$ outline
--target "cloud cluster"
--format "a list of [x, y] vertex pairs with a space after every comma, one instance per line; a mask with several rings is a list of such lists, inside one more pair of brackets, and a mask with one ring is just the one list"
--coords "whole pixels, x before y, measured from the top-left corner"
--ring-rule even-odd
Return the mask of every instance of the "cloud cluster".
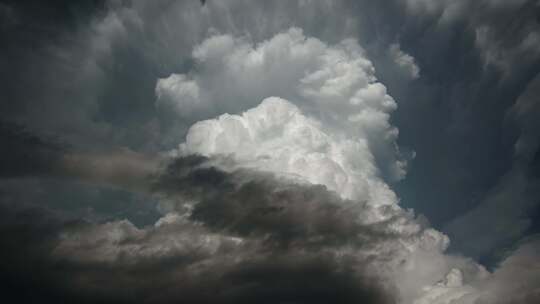
[[[431, 229], [423, 229], [409, 213], [394, 209], [383, 208], [390, 218], [376, 222], [363, 216], [372, 213], [373, 206], [358, 201], [346, 200], [322, 186], [300, 183], [265, 173], [244, 169], [226, 172], [214, 166], [231, 160], [207, 159], [198, 155], [174, 159], [152, 182], [152, 191], [175, 202], [172, 209], [153, 225], [140, 228], [125, 220], [94, 223], [62, 219], [46, 212], [7, 206], [1, 232], [18, 232], [4, 239], [2, 265], [7, 277], [19, 272], [23, 262], [40, 271], [35, 281], [63, 299], [84, 296], [87, 301], [124, 301], [169, 303], [180, 300], [211, 303], [240, 303], [263, 299], [271, 303], [277, 301], [295, 301], [301, 303], [324, 303], [337, 300], [347, 303], [362, 301], [370, 303], [481, 303], [504, 299], [532, 303], [537, 295], [535, 290], [538, 273], [528, 262], [536, 259], [536, 243], [525, 244], [493, 274], [487, 273], [473, 263], [462, 258], [441, 255], [442, 247], [433, 248], [438, 233]], [[508, 284], [517, 276], [530, 282], [530, 286]], [[19, 237], [27, 239], [26, 255], [20, 256]], [[525, 262], [527, 272], [519, 270]]]
[[[358, 51], [352, 55], [351, 63], [338, 70], [324, 67], [315, 69], [306, 66], [307, 71], [294, 82], [290, 78], [280, 91], [289, 101], [275, 97], [264, 99], [261, 104], [239, 115], [224, 114], [216, 119], [198, 122], [188, 130], [186, 142], [180, 146], [180, 155], [196, 153], [208, 156], [227, 156], [233, 159], [236, 167], [272, 172], [290, 178], [326, 186], [330, 191], [335, 191], [343, 198], [367, 202], [368, 206], [386, 206], [385, 212], [365, 210], [357, 214], [369, 223], [380, 223], [389, 218], [403, 216], [394, 195], [377, 171], [377, 161], [374, 155], [380, 155], [381, 151], [374, 151], [371, 132], [380, 133], [377, 129], [395, 136], [385, 136], [390, 142], [385, 153], [397, 153], [394, 148], [397, 132], [388, 124], [385, 112], [392, 111], [395, 105], [381, 84], [375, 83], [371, 63], [360, 65], [361, 71], [355, 69], [355, 75], [368, 75], [364, 80], [347, 78], [347, 69], [364, 60], [362, 51]], [[433, 230], [422, 230], [421, 226], [399, 221], [388, 225], [400, 233], [415, 231], [416, 238], [403, 237], [398, 238], [403, 247], [395, 246], [398, 254], [393, 257], [394, 261], [401, 259], [402, 266], [391, 269], [394, 282], [399, 290], [399, 297], [406, 302], [415, 301], [419, 303], [465, 301], [482, 299], [482, 294], [474, 286], [490, 276], [481, 267], [465, 259], [443, 255], [448, 243], [445, 236]], [[203, 84], [209, 78], [230, 80], [234, 92], [246, 92], [254, 97], [264, 96], [264, 88], [278, 82], [259, 71], [246, 79], [236, 68], [243, 65], [242, 71], [249, 76], [251, 66], [263, 67], [266, 58], [278, 58], [269, 51], [274, 44], [280, 45], [286, 36], [298, 35], [293, 30], [269, 40], [252, 49], [244, 40], [234, 40], [227, 36], [211, 37], [195, 48], [194, 55], [203, 67], [191, 76], [197, 85], [211, 93], [214, 86]], [[203, 102], [227, 109], [227, 101], [230, 97], [221, 98], [210, 96]], [[250, 84], [257, 77], [262, 92], [249, 93]], [[373, 113], [372, 108], [381, 113], [358, 123], [355, 117]], [[279, 50], [290, 48], [292, 54], [297, 46], [289, 42], [294, 39], [286, 39], [287, 47], [280, 46]], [[226, 89], [219, 87], [220, 96], [228, 96]], [[395, 56], [407, 59], [406, 55], [394, 50]], [[377, 92], [376, 88], [382, 88], [379, 94], [366, 94], [365, 91]], [[305, 87], [313, 78], [315, 86]], [[287, 52], [279, 57], [286, 61]], [[445, 277], [444, 283], [434, 283]], [[305, 54], [302, 60], [310, 60]], [[386, 259], [389, 266], [392, 259]], [[351, 42], [343, 42], [350, 47]], [[281, 60], [273, 59], [276, 64]], [[248, 59], [243, 61], [234, 58]]]
[[[142, 227], [117, 219], [103, 223], [57, 220], [40, 211], [2, 212], [2, 281], [26, 288], [22, 300], [32, 300], [28, 286], [36, 287], [35, 297], [88, 297], [88, 301], [165, 302], [172, 301], [230, 303], [268, 302], [469, 303], [534, 303], [538, 298], [538, 272], [536, 267], [523, 268], [522, 264], [535, 265], [538, 247], [534, 242], [522, 246], [491, 274], [467, 258], [445, 254], [449, 239], [398, 205], [398, 198], [387, 183], [404, 179], [407, 160], [396, 147], [398, 132], [389, 119], [398, 106], [375, 75], [374, 62], [383, 63], [386, 79], [408, 80], [389, 91], [406, 92], [409, 117], [400, 124], [419, 136], [426, 152], [439, 144], [458, 159], [484, 143], [498, 142], [498, 135], [485, 137], [485, 131], [498, 122], [505, 105], [489, 105], [494, 113], [475, 119], [499, 90], [489, 90], [499, 75], [488, 73], [491, 65], [513, 72], [528, 71], [539, 55], [534, 1], [408, 1], [279, 2], [233, 1], [208, 1], [204, 7], [197, 1], [108, 2], [105, 14], [56, 38], [54, 43], [36, 41], [38, 52], [22, 53], [15, 33], [0, 53], [3, 58], [25, 58], [5, 90], [11, 102], [2, 105], [2, 116], [57, 134], [80, 147], [102, 148], [111, 142], [153, 150], [179, 143], [192, 123], [173, 163], [162, 171], [162, 159], [131, 152], [63, 155], [39, 139], [1, 127], [9, 145], [32, 156], [8, 154], [6, 177], [49, 174], [141, 192], [158, 200], [162, 218], [153, 225]], [[468, 241], [475, 257], [522, 235], [529, 225], [528, 213], [536, 204], [538, 178], [530, 168], [538, 165], [536, 86], [534, 82], [512, 110], [522, 132], [515, 147], [516, 162], [497, 188], [472, 215], [455, 221], [450, 231]], [[422, 194], [435, 183], [476, 177], [433, 156], [424, 163], [449, 175], [420, 186]], [[11, 16], [0, 26], [28, 35], [18, 7], [0, 6], [0, 14]], [[11, 200], [12, 190], [27, 192], [35, 183], [2, 183], [2, 202]], [[469, 66], [480, 53], [487, 70], [467, 73], [453, 66]], [[498, 158], [477, 153], [483, 160], [477, 164], [497, 163]], [[467, 133], [471, 149], [455, 144]], [[491, 229], [494, 224], [511, 228], [494, 234]], [[41, 194], [20, 197], [41, 202]], [[440, 107], [431, 99], [439, 99], [452, 104]], [[506, 10], [527, 18], [514, 18]], [[481, 222], [485, 228], [471, 233]]]
[[[51, 256], [79, 268], [87, 263], [111, 271], [120, 268], [117, 288], [95, 287], [93, 281], [102, 279], [103, 273], [76, 272], [80, 277], [73, 287], [81, 291], [123, 297], [113, 292], [137, 280], [138, 269], [161, 270], [160, 265], [171, 260], [174, 266], [162, 275], [165, 284], [173, 284], [181, 277], [187, 290], [171, 291], [170, 298], [192, 293], [197, 299], [202, 288], [200, 278], [212, 277], [219, 286], [230, 273], [243, 273], [253, 267], [256, 274], [240, 275], [239, 286], [255, 284], [255, 288], [233, 292], [234, 297], [257, 297], [274, 289], [277, 299], [301, 301], [316, 294], [310, 284], [320, 285], [333, 279], [359, 292], [345, 298], [356, 299], [365, 295], [383, 302], [395, 298], [408, 303], [419, 295], [419, 287], [430, 284], [454, 267], [477, 267], [465, 259], [443, 256], [449, 241], [444, 235], [415, 221], [412, 213], [400, 209], [397, 198], [385, 181], [403, 178], [406, 163], [400, 158], [396, 143], [397, 131], [388, 121], [396, 105], [382, 84], [376, 81], [372, 64], [356, 41], [346, 40], [331, 46], [317, 39], [305, 37], [300, 29], [293, 28], [257, 45], [230, 35], [213, 35], [195, 47], [193, 53], [197, 65], [193, 73], [182, 75], [177, 74], [159, 81], [156, 87], [157, 107], [174, 105], [174, 111], [187, 111], [187, 116], [224, 111], [234, 113], [253, 106], [241, 115], [225, 114], [216, 119], [199, 122], [192, 126], [178, 151], [180, 158], [160, 174], [154, 160], [127, 153], [107, 155], [69, 155], [64, 158], [64, 171], [81, 179], [158, 193], [173, 203], [170, 212], [153, 227], [140, 229], [125, 220], [96, 225], [79, 225], [62, 229]], [[299, 286], [294, 293], [281, 287], [269, 273], [278, 272], [280, 277], [287, 276], [298, 259], [308, 260], [306, 268], [297, 271], [308, 273], [315, 264], [331, 265], [329, 275], [326, 268], [312, 270], [320, 275], [305, 287], [303, 277], [297, 277], [290, 284]], [[331, 285], [317, 288], [335, 299], [341, 288]], [[144, 186], [155, 173], [159, 177], [153, 188]], [[201, 154], [214, 160], [209, 164], [190, 154]], [[143, 284], [141, 290], [152, 289], [146, 296], [155, 295], [155, 290]], [[367, 277], [371, 277], [375, 285], [366, 289]], [[218, 295], [212, 297], [219, 303], [227, 300]], [[286, 99], [272, 97], [276, 92]]]
[[[185, 86], [196, 87], [202, 93], [197, 104], [232, 112], [243, 106], [252, 106], [253, 100], [263, 100], [260, 104], [239, 115], [224, 114], [215, 119], [201, 121], [192, 126], [179, 150], [180, 155], [200, 154], [209, 157], [229, 157], [234, 163], [217, 164], [223, 169], [229, 171], [241, 168], [278, 174], [282, 178], [302, 183], [323, 185], [343, 199], [349, 199], [360, 206], [366, 204], [372, 208], [349, 212], [364, 223], [384, 225], [400, 236], [389, 246], [395, 254], [388, 256], [382, 253], [388, 244], [377, 249], [384, 263], [373, 261], [372, 265], [380, 265], [378, 273], [385, 273], [399, 290], [399, 297], [407, 302], [419, 296], [421, 287], [436, 281], [454, 266], [468, 267], [467, 279], [477, 276], [480, 268], [463, 259], [444, 256], [443, 252], [448, 245], [448, 239], [438, 232], [416, 223], [397, 205], [398, 200], [386, 183], [384, 177], [401, 177], [404, 173], [404, 162], [400, 160], [396, 146], [397, 130], [389, 124], [389, 114], [397, 107], [394, 101], [386, 92], [386, 88], [376, 81], [373, 66], [355, 41], [346, 40], [335, 46], [329, 46], [314, 38], [306, 38], [298, 29], [291, 29], [255, 46], [244, 39], [223, 35], [212, 36], [195, 47], [193, 54], [197, 61], [197, 70], [187, 75], [175, 75], [159, 81], [157, 86], [158, 98], [163, 95], [164, 84], [169, 84], [170, 92], [166, 95], [180, 97], [176, 102], [183, 105], [183, 100], [193, 100], [182, 96]], [[222, 209], [218, 218], [225, 222], [228, 209]], [[380, 171], [380, 163], [385, 164], [394, 170]], [[362, 255], [362, 250], [356, 249], [356, 255]], [[266, 221], [255, 216], [261, 224]], [[422, 268], [418, 264], [420, 259], [424, 264]], [[404, 58], [403, 52], [395, 54]]]
[[[373, 176], [379, 175], [390, 180], [399, 180], [405, 176], [406, 161], [400, 157], [395, 141], [399, 132], [389, 123], [390, 113], [396, 109], [395, 101], [387, 94], [385, 86], [376, 81], [374, 67], [356, 41], [348, 39], [331, 46], [317, 39], [306, 37], [300, 29], [292, 28], [256, 45], [247, 38], [236, 38], [229, 35], [213, 35], [194, 48], [193, 55], [196, 61], [197, 72], [182, 75], [176, 74], [158, 81], [156, 88], [158, 106], [178, 111], [181, 116], [192, 116], [195, 112], [218, 115], [224, 112], [234, 114], [256, 106], [266, 97], [277, 96], [291, 102], [303, 112], [319, 121], [324, 132], [328, 134], [327, 138], [340, 138], [342, 149], [352, 149], [364, 155], [355, 159], [332, 160], [346, 171], [355, 166], [357, 172]], [[207, 132], [203, 128], [211, 128], [212, 122], [196, 123], [188, 137], [188, 151], [207, 155], [231, 148], [216, 146], [210, 150], [206, 147], [190, 147], [190, 143], [198, 140], [195, 132]], [[268, 103], [257, 110], [252, 110], [250, 116], [264, 115], [264, 111], [278, 111], [284, 120], [274, 122], [278, 124], [286, 123], [291, 112], [298, 111], [284, 105], [278, 106], [273, 103]], [[326, 149], [323, 143], [307, 143], [305, 148], [315, 152], [319, 149]], [[305, 136], [310, 137], [309, 130], [316, 127], [301, 126], [296, 132], [307, 132]], [[234, 123], [237, 119], [221, 117], [224, 124]], [[345, 163], [351, 161], [362, 162], [350, 167]], [[349, 180], [344, 187], [349, 187], [355, 181]], [[349, 198], [352, 189], [344, 191]], [[311, 136], [325, 136], [316, 132]], [[312, 141], [328, 141], [323, 138]], [[374, 158], [374, 162], [363, 160]], [[296, 128], [291, 121], [290, 128]], [[290, 136], [304, 136], [298, 133]], [[280, 136], [271, 134], [262, 136]], [[271, 127], [262, 125], [258, 128]]]

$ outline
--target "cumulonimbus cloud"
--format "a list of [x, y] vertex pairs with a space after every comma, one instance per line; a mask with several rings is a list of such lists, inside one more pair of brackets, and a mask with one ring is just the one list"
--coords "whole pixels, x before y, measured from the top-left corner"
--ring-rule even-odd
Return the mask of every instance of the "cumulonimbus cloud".
[[[198, 61], [200, 70], [190, 75], [172, 76], [197, 87], [208, 93], [200, 102], [223, 110], [237, 112], [236, 106], [253, 106], [249, 103], [228, 104], [236, 93], [241, 100], [247, 95], [250, 101], [260, 99], [262, 103], [238, 115], [224, 114], [215, 119], [198, 122], [188, 132], [186, 142], [179, 146], [180, 155], [199, 154], [212, 157], [226, 155], [234, 160], [235, 167], [271, 172], [309, 183], [323, 185], [343, 198], [367, 202], [369, 206], [386, 207], [386, 214], [379, 209], [359, 211], [358, 217], [372, 223], [381, 222], [392, 216], [403, 216], [396, 197], [385, 182], [377, 157], [384, 155], [387, 164], [394, 169], [394, 177], [403, 176], [405, 168], [396, 147], [397, 130], [389, 124], [389, 115], [397, 106], [382, 84], [376, 82], [372, 65], [356, 42], [347, 39], [337, 46], [329, 46], [312, 38], [305, 38], [297, 29], [291, 29], [257, 45], [251, 45], [244, 39], [221, 35], [211, 37], [196, 47], [193, 55]], [[402, 252], [393, 257], [402, 259], [402, 264], [391, 270], [394, 282], [400, 290], [400, 297], [405, 301], [448, 303], [452, 301], [482, 301], [483, 293], [477, 289], [481, 282], [492, 280], [483, 268], [466, 259], [445, 255], [444, 251], [448, 245], [446, 237], [438, 232], [405, 222], [396, 221], [389, 226], [400, 232], [415, 230], [415, 237], [401, 238]], [[221, 79], [228, 83], [223, 87], [218, 86]], [[265, 96], [271, 93], [285, 99]], [[281, 66], [285, 71], [273, 71]]]
[[[333, 45], [306, 36], [296, 27], [257, 44], [244, 37], [213, 35], [194, 48], [195, 69], [185, 74], [175, 74], [159, 80], [156, 87], [156, 107], [183, 116], [200, 117], [201, 121], [193, 125], [177, 151], [175, 160], [163, 171], [154, 171], [154, 162], [130, 153], [105, 157], [68, 157], [64, 159], [67, 169], [83, 179], [123, 186], [148, 182], [146, 190], [170, 202], [168, 212], [155, 225], [141, 228], [122, 220], [99, 224], [81, 223], [55, 223], [44, 244], [46, 267], [59, 266], [64, 270], [61, 284], [98, 297], [128, 301], [163, 302], [174, 300], [193, 302], [235, 303], [252, 302], [264, 297], [266, 301], [314, 303], [324, 302], [479, 303], [497, 294], [498, 283], [509, 287], [506, 300], [535, 299], [534, 287], [521, 288], [505, 284], [510, 271], [531, 247], [526, 247], [493, 275], [469, 259], [444, 254], [449, 242], [448, 237], [416, 220], [411, 212], [401, 209], [396, 196], [386, 181], [404, 178], [406, 163], [396, 145], [397, 129], [390, 124], [390, 115], [397, 105], [376, 78], [373, 65], [355, 40], [349, 40]], [[133, 294], [123, 291], [128, 287], [137, 291]]]

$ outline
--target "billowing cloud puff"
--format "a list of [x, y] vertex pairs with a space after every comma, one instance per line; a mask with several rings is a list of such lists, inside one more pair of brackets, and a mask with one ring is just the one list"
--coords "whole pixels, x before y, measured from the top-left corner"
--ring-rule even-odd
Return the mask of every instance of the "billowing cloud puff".
[[436, 284], [425, 288], [425, 294], [413, 303], [418, 304], [480, 304], [495, 303], [499, 304], [508, 303], [524, 304], [537, 303], [540, 299], [540, 288], [538, 288], [540, 280], [538, 257], [539, 243], [538, 239], [532, 239], [522, 244], [507, 258], [498, 267], [493, 274], [481, 276], [469, 285], [463, 284], [463, 275], [461, 271], [457, 269], [453, 269], [445, 278]]
[[216, 119], [199, 122], [190, 128], [185, 143], [180, 146], [183, 153], [200, 154], [206, 156], [231, 155], [237, 163], [244, 167], [297, 177], [310, 183], [324, 185], [344, 198], [367, 201], [374, 205], [393, 205], [397, 200], [394, 194], [380, 178], [366, 139], [341, 137], [334, 136], [331, 130], [325, 130], [319, 121], [304, 116], [296, 106], [283, 99], [272, 97], [266, 99], [258, 106], [240, 115], [223, 115]]
[[479, 287], [481, 291], [481, 295], [479, 299], [476, 303], [480, 304], [489, 303], [516, 303], [521, 304], [538, 303], [540, 300], [540, 263], [538, 259], [538, 254], [540, 250], [540, 241], [537, 237], [532, 239], [527, 240], [518, 246], [514, 253], [504, 260], [489, 280], [482, 282]]
[[157, 108], [172, 108], [174, 111], [183, 116], [188, 116], [196, 114], [197, 111], [205, 107], [201, 102], [199, 97], [200, 91], [196, 82], [186, 79], [185, 75], [174, 74], [167, 78], [158, 81], [156, 88], [157, 102]]
[[463, 273], [458, 269], [452, 269], [446, 276], [444, 279], [432, 286], [424, 287], [424, 294], [420, 299], [415, 300], [414, 304], [444, 304], [458, 301], [471, 294], [475, 294], [476, 290], [470, 286], [463, 286]]
[[403, 70], [410, 78], [415, 79], [419, 77], [420, 73], [420, 69], [417, 65], [414, 58], [410, 55], [402, 51], [399, 44], [392, 44], [389, 49], [389, 53], [393, 60], [395, 64]]
[[194, 48], [193, 55], [197, 67], [190, 73], [183, 75], [174, 74], [167, 78], [159, 80], [156, 87], [158, 107], [174, 109], [181, 117], [202, 110], [210, 117], [224, 113], [235, 114], [253, 107], [269, 96], [277, 96], [294, 104], [306, 116], [317, 120], [326, 133], [335, 138], [353, 139], [366, 147], [364, 154], [369, 154], [379, 166], [368, 169], [372, 173], [393, 180], [404, 178], [406, 161], [400, 159], [395, 142], [398, 132], [389, 122], [391, 112], [396, 109], [396, 102], [386, 93], [386, 87], [376, 81], [374, 67], [355, 40], [348, 39], [331, 46], [317, 39], [305, 37], [300, 29], [293, 28], [258, 44], [252, 43], [248, 37], [236, 38], [229, 35], [213, 35]]

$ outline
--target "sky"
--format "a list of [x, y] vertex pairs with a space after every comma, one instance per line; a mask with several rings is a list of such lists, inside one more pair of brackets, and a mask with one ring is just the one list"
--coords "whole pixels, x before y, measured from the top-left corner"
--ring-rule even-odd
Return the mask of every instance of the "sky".
[[0, 7], [0, 285], [3, 297], [17, 303], [285, 303], [528, 304], [540, 302], [540, 70], [540, 2], [527, 0], [390, 0], [386, 1], [140, 0], [1, 0]]

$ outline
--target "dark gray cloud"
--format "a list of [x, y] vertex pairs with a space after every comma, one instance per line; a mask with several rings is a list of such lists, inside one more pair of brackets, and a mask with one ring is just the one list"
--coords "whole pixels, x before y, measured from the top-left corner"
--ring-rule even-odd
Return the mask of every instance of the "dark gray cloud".
[[[512, 244], [526, 233], [538, 233], [535, 224], [535, 214], [539, 207], [540, 199], [537, 158], [539, 152], [540, 136], [538, 125], [539, 104], [538, 100], [539, 84], [538, 76], [532, 80], [513, 106], [507, 111], [506, 119], [516, 126], [519, 131], [519, 135], [513, 146], [512, 168], [504, 175], [485, 197], [481, 203], [472, 210], [450, 222], [447, 229], [460, 242], [458, 246], [474, 257], [489, 256], [492, 250], [496, 248], [503, 248]], [[479, 223], [485, 223], [474, 229], [469, 229]], [[498, 227], [495, 235], [490, 227]]]
[[[395, 215], [385, 222], [365, 223], [358, 216], [367, 212], [370, 207], [360, 202], [345, 201], [323, 187], [286, 182], [271, 175], [245, 170], [226, 172], [214, 166], [215, 161], [198, 156], [173, 159], [159, 174], [138, 176], [150, 183], [148, 189], [161, 198], [165, 196], [173, 199], [176, 212], [167, 214], [153, 225], [138, 228], [126, 220], [112, 220], [104, 222], [91, 222], [41, 208], [20, 206], [20, 202], [2, 203], [0, 231], [3, 250], [0, 261], [4, 294], [24, 302], [41, 301], [116, 302], [165, 303], [183, 301], [194, 303], [239, 303], [264, 302], [325, 303], [338, 301], [342, 303], [395, 303], [398, 299], [393, 284], [372, 270], [392, 261], [397, 253], [394, 247], [383, 245], [403, 241], [415, 235], [417, 231], [399, 233], [390, 227], [410, 218], [404, 213], [388, 210]], [[533, 242], [523, 246], [490, 277], [466, 288], [482, 288], [482, 293], [494, 289], [494, 293], [471, 294], [482, 303], [505, 289], [498, 297], [521, 303], [533, 303], [536, 298], [533, 288], [508, 283], [519, 278], [534, 282], [538, 272], [519, 273], [520, 261], [537, 261]], [[446, 278], [448, 282], [434, 286], [436, 296], [463, 292], [453, 278]], [[116, 178], [101, 181], [124, 187]], [[79, 176], [85, 179], [95, 173]]]
[[[0, 151], [0, 201], [5, 204], [20, 205], [35, 205], [74, 215], [105, 219], [109, 218], [126, 217], [139, 224], [154, 222], [160, 216], [155, 208], [157, 200], [142, 192], [128, 190], [135, 187], [138, 180], [130, 180], [129, 176], [135, 173], [139, 176], [149, 174], [148, 168], [156, 165], [144, 156], [133, 156], [133, 152], [122, 150], [107, 154], [107, 156], [74, 154], [72, 147], [56, 138], [34, 134], [19, 125], [10, 123], [0, 123], [0, 132], [4, 148]], [[112, 179], [125, 181], [118, 185], [111, 183]]]
[[63, 155], [67, 148], [62, 144], [52, 139], [45, 139], [24, 129], [22, 126], [10, 123], [0, 122], [0, 136], [4, 148], [0, 152], [0, 165], [3, 169], [0, 173], [0, 177], [4, 178], [9, 177], [19, 177], [30, 176], [49, 175], [58, 169]]
[[[433, 224], [447, 232], [452, 240], [452, 249], [479, 258], [493, 266], [493, 253], [527, 234], [526, 229], [520, 229], [509, 239], [502, 233], [490, 233], [494, 242], [484, 242], [484, 237], [472, 237], [478, 227], [475, 223], [484, 222], [497, 226], [502, 217], [509, 217], [503, 221], [512, 222], [510, 214], [518, 214], [525, 226], [534, 227], [533, 214], [538, 202], [533, 191], [528, 190], [523, 195], [516, 192], [501, 199], [514, 211], [507, 213], [493, 208], [460, 225], [452, 224], [459, 217], [494, 197], [494, 193], [505, 192], [504, 180], [516, 170], [515, 147], [523, 134], [522, 122], [536, 116], [532, 107], [525, 111], [531, 114], [519, 117], [512, 114], [529, 84], [538, 72], [539, 64], [536, 38], [539, 32], [538, 7], [535, 1], [464, 1], [432, 3], [425, 1], [407, 1], [414, 9], [410, 12], [416, 18], [407, 18], [400, 33], [401, 47], [414, 56], [421, 70], [421, 78], [412, 83], [404, 85], [391, 70], [379, 69], [381, 79], [400, 105], [394, 116], [394, 122], [400, 129], [400, 143], [416, 150], [416, 159], [411, 164], [408, 177], [395, 187], [404, 205], [426, 214]], [[519, 183], [533, 186], [535, 182], [526, 178]], [[466, 243], [483, 248], [473, 250]], [[530, 138], [530, 142], [538, 142], [538, 138]], [[530, 166], [522, 163], [522, 167]]]
[[[207, 161], [199, 156], [174, 160], [164, 175], [160, 175], [153, 186], [158, 193], [199, 201], [188, 217], [170, 214], [152, 226], [138, 228], [127, 221], [113, 221], [100, 224], [68, 218], [39, 208], [24, 208], [16, 204], [1, 204], [3, 220], [0, 229], [3, 248], [1, 263], [4, 283], [2, 287], [11, 287], [7, 294], [28, 301], [39, 298], [42, 302], [54, 300], [169, 303], [181, 300], [193, 303], [248, 303], [255, 301], [266, 303], [284, 302], [307, 303], [325, 303], [337, 301], [344, 303], [392, 303], [393, 295], [380, 277], [364, 272], [373, 257], [344, 252], [339, 254], [341, 248], [367, 248], [384, 240], [396, 237], [383, 229], [355, 222], [355, 213], [350, 209], [367, 207], [344, 203], [334, 194], [321, 187], [286, 184], [270, 176], [246, 172], [227, 173], [213, 167], [204, 166]], [[41, 286], [32, 296], [18, 295], [34, 285]]]
[[[193, 220], [205, 223], [208, 227], [221, 231], [226, 231], [243, 236], [267, 236], [271, 242], [275, 240], [278, 246], [284, 246], [296, 243], [318, 247], [327, 243], [333, 245], [368, 246], [372, 243], [378, 243], [385, 239], [398, 238], [391, 230], [386, 230], [388, 223], [394, 220], [391, 216], [388, 222], [365, 226], [358, 218], [359, 214], [366, 213], [370, 207], [364, 202], [344, 201], [335, 193], [329, 191], [323, 186], [302, 185], [279, 180], [269, 175], [246, 171], [227, 173], [213, 167], [204, 167], [205, 159], [196, 155], [176, 160], [168, 168], [167, 173], [159, 178], [156, 187], [161, 191], [171, 192], [196, 202], [190, 216]], [[397, 213], [396, 218], [405, 215]], [[358, 238], [353, 242], [351, 238]], [[393, 210], [387, 212], [393, 214]]]

